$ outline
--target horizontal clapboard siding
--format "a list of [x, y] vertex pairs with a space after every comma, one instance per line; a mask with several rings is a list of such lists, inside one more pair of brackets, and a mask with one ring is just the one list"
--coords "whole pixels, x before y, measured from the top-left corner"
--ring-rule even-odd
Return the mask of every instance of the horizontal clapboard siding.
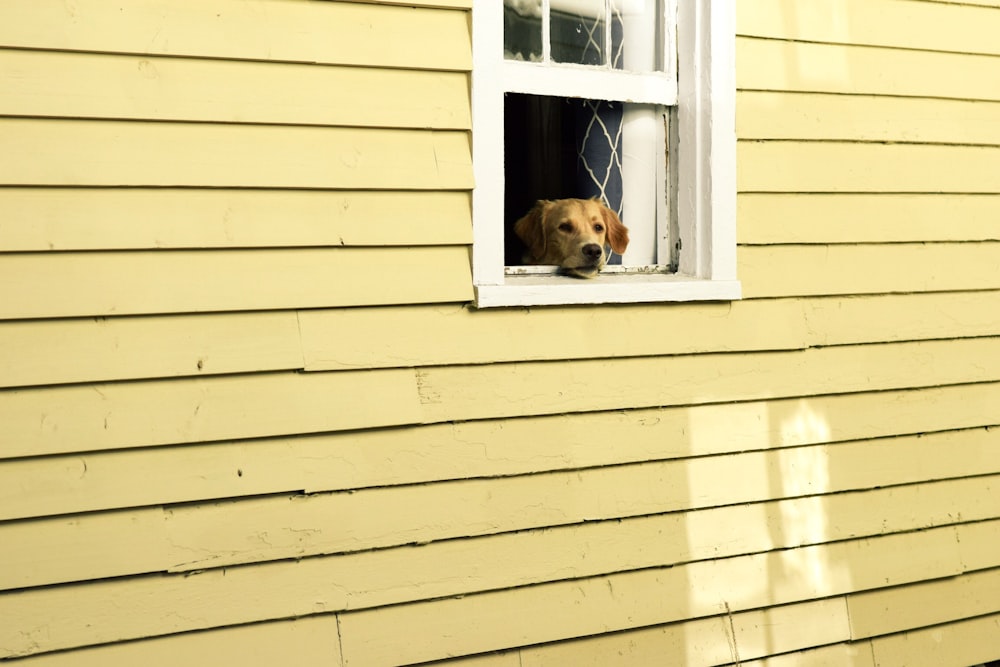
[[[581, 309], [542, 309], [536, 312], [506, 312], [493, 309], [472, 313], [462, 306], [378, 308], [359, 310], [315, 310], [299, 314], [306, 369], [312, 371], [401, 366], [483, 363], [505, 361], [605, 358], [612, 349], [617, 357], [667, 355], [715, 351], [801, 349], [806, 324], [801, 304], [790, 300], [748, 302], [693, 307], [685, 305], [654, 311], [645, 306], [624, 306], [600, 312]], [[450, 325], [443, 330], [434, 325], [445, 317]], [[771, 327], [759, 327], [761, 317], [775, 324]], [[686, 323], [683, 328], [670, 327], [680, 319]]]
[[132, 384], [99, 384], [6, 391], [0, 395], [0, 417], [10, 427], [0, 445], [4, 458], [70, 452], [284, 434], [296, 434], [420, 422], [423, 415], [417, 384], [411, 370], [361, 371], [333, 374], [278, 373], [144, 382]]
[[864, 346], [816, 348], [805, 351], [642, 358], [578, 360], [556, 364], [549, 362], [352, 371], [308, 374], [282, 373], [30, 389], [0, 392], [0, 418], [7, 426], [0, 435], [0, 451], [4, 457], [13, 457], [351, 429], [377, 424], [381, 426], [755, 400], [829, 394], [1000, 381], [1000, 337]]
[[817, 93], [798, 93], [759, 91], [742, 91], [737, 98], [739, 123], [736, 130], [742, 139], [835, 140], [877, 142], [884, 141], [922, 143], [940, 143], [996, 146], [1000, 143], [1000, 129], [996, 126], [1000, 113], [1000, 103], [983, 101], [869, 96]]
[[[710, 615], [749, 610], [958, 575], [969, 570], [962, 561], [967, 551], [991, 549], [995, 535], [968, 524], [777, 551], [530, 585], [545, 570], [553, 579], [565, 575], [572, 547], [539, 559], [502, 544], [506, 536], [321, 558], [204, 571], [192, 574], [116, 579], [84, 585], [89, 593], [81, 596], [81, 586], [69, 585], [15, 592], [0, 597], [0, 619], [16, 618], [31, 632], [13, 632], [8, 622], [0, 626], [7, 656], [31, 652], [43, 632], [47, 646], [62, 648], [154, 635], [344, 609], [358, 610], [339, 617], [345, 658], [366, 664], [396, 664], [498, 649]], [[263, 578], [276, 594], [262, 598], [257, 587]], [[606, 544], [615, 563], [623, 550], [615, 541]], [[462, 630], [461, 639], [448, 641], [447, 627]], [[566, 603], [575, 606], [578, 616], [557, 613]], [[813, 566], [825, 567], [823, 577], [810, 575]], [[587, 544], [574, 558], [587, 562]], [[892, 556], [902, 551], [913, 556], [902, 561]], [[696, 596], [677, 595], [688, 589], [702, 592]], [[546, 621], [559, 616], [557, 629]]]
[[298, 322], [294, 312], [285, 311], [270, 313], [239, 313], [222, 315], [92, 318], [0, 322], [0, 383], [5, 387], [63, 384], [138, 378], [182, 376], [269, 370], [290, 370], [302, 367], [302, 355], [298, 340]]
[[[1000, 14], [970, 5], [1000, 6], [995, 0], [965, 0], [936, 5], [935, 1], [875, 2], [864, 0], [820, 0], [804, 5], [793, 0], [759, 0], [755, 2], [737, 5], [739, 34], [747, 36], [828, 43], [890, 47], [923, 51], [938, 51], [1000, 55], [1000, 47], [994, 37], [1000, 26]], [[960, 23], [962, 32], [943, 30], [942, 25]]]
[[[1000, 291], [975, 291], [812, 299], [747, 301], [717, 306], [683, 306], [651, 313], [643, 306], [630, 306], [593, 314], [578, 310], [546, 309], [533, 314], [490, 312], [471, 314], [461, 306], [417, 306], [290, 312], [191, 315], [1, 322], [0, 332], [0, 384], [9, 387], [288, 369], [335, 370], [499, 361], [602, 358], [611, 344], [619, 357], [708, 352], [797, 349], [811, 345], [834, 345], [1000, 335]], [[620, 336], [621, 323], [657, 322], [660, 326]], [[572, 322], [581, 333], [569, 339], [559, 323]], [[683, 312], [685, 329], [673, 331], [669, 325]], [[443, 332], [433, 327], [444, 316], [451, 325]], [[928, 309], [940, 316], [927, 318]]]
[[471, 42], [465, 12], [429, 9], [413, 11], [413, 5], [430, 4], [467, 9], [469, 2], [448, 0], [438, 3], [410, 2], [400, 8], [380, 3], [327, 2], [322, 3], [222, 0], [210, 0], [164, 12], [161, 5], [150, 0], [123, 7], [111, 6], [99, 0], [83, 0], [69, 7], [57, 0], [11, 0], [0, 8], [0, 45], [8, 47], [70, 51], [204, 57], [209, 58], [453, 70], [467, 70], [471, 64]]
[[952, 623], [941, 627], [930, 628], [876, 640], [872, 642], [875, 664], [880, 667], [902, 664], [931, 667], [962, 667], [994, 660], [1000, 653], [1000, 613], [989, 616]]
[[[1000, 379], [1000, 360], [994, 369], [991, 359], [1000, 340], [991, 338], [879, 346], [813, 349], [803, 352], [640, 359], [578, 361], [562, 363], [557, 370], [545, 363], [498, 365], [480, 368], [443, 367], [417, 371], [424, 412], [428, 421], [569, 412], [711, 402], [741, 398], [747, 400], [776, 396], [776, 391], [794, 396], [837, 393], [865, 388], [892, 389], [914, 386], [918, 378], [925, 387], [966, 382], [986, 382]], [[524, 386], [532, 387], [532, 394], [525, 395]], [[673, 381], [667, 385], [662, 382], [665, 376]]]
[[[955, 580], [932, 581], [904, 588], [855, 594], [848, 597], [848, 606], [852, 616], [852, 632], [859, 637], [886, 634], [904, 629], [934, 626], [956, 618], [973, 617], [996, 612], [996, 601], [1000, 592], [1000, 571], [993, 569], [980, 571]], [[996, 526], [988, 523], [978, 530], [997, 539]]]
[[35, 253], [0, 255], [0, 319], [99, 316], [156, 313], [178, 313], [365, 305], [377, 303], [410, 303], [467, 300], [471, 297], [469, 255], [463, 246], [419, 248], [347, 248], [192, 251], [96, 252], [67, 254]]
[[[848, 589], [897, 584], [962, 571], [952, 528], [872, 540], [842, 542], [816, 549], [806, 548], [784, 558], [778, 554], [706, 562], [663, 570], [650, 570], [454, 599], [445, 599], [344, 614], [341, 618], [344, 664], [382, 665], [415, 662], [440, 655], [441, 635], [460, 629], [449, 643], [454, 649], [469, 653], [535, 643], [540, 640], [591, 634], [761, 606], [794, 602]], [[808, 563], [838, 563], [824, 580], [812, 579], [800, 569]], [[888, 549], [905, 549], [910, 555], [903, 568], [890, 557]], [[676, 595], [678, 590], [698, 590], [697, 596]], [[559, 613], [568, 606], [574, 609], [574, 614]], [[770, 591], [759, 582], [770, 582]]]
[[232, 627], [209, 632], [196, 632], [129, 643], [101, 646], [68, 653], [56, 653], [37, 656], [14, 663], [26, 667], [104, 667], [108, 665], [144, 664], [153, 667], [170, 667], [179, 663], [200, 664], [238, 664], [244, 667], [263, 667], [282, 663], [288, 659], [289, 647], [293, 645], [296, 658], [306, 664], [329, 664], [339, 656], [339, 646], [335, 616], [327, 615], [294, 620]]
[[840, 667], [876, 667], [871, 646], [869, 642], [861, 643], [842, 643], [804, 651], [785, 654], [743, 663], [747, 667], [821, 667], [825, 665], [836, 665]]
[[941, 338], [992, 336], [1000, 329], [1000, 292], [992, 291], [883, 295], [868, 298], [855, 296], [813, 299], [806, 302], [806, 319], [812, 345], [832, 345]]
[[60, 188], [6, 188], [0, 198], [6, 224], [0, 227], [0, 243], [6, 251], [244, 248], [335, 246], [386, 246], [465, 245], [471, 242], [471, 214], [469, 193], [461, 191], [429, 191], [425, 192], [325, 190], [293, 191], [274, 189], [198, 189], [98, 188], [78, 189]]
[[0, 655], [26, 667], [227, 662], [255, 665], [285, 663], [290, 645], [301, 664], [372, 665], [448, 660], [463, 667], [678, 664], [967, 665], [995, 659], [1000, 593], [1000, 457], [1000, 287], [997, 271], [1000, 154], [999, 13], [996, 1], [764, 0], [737, 3], [738, 259], [745, 300], [732, 303], [478, 311], [469, 307], [471, 222], [470, 0], [357, 1], [213, 0], [165, 11], [157, 0], [112, 7], [99, 0], [15, 0], [0, 7], [0, 224]]
[[[937, 389], [834, 396], [753, 403], [517, 419], [262, 440], [90, 453], [8, 461], [0, 468], [0, 497], [5, 519], [64, 514], [79, 510], [100, 510], [300, 491], [314, 493], [577, 469], [853, 441], [858, 445], [835, 452], [867, 451], [878, 476], [887, 468], [902, 470], [911, 463], [898, 453], [908, 451], [915, 463], [934, 458], [939, 479], [975, 474], [976, 466], [992, 471], [996, 435], [997, 417], [989, 409], [1000, 397], [1000, 384], [962, 385]], [[956, 452], [954, 458], [939, 458], [950, 447]], [[919, 476], [903, 476], [901, 483], [919, 481]], [[911, 435], [893, 441], [903, 430]]]
[[737, 187], [741, 192], [862, 193], [882, 192], [893, 193], [951, 193], [994, 194], [1000, 192], [1000, 179], [994, 177], [1000, 167], [1000, 146], [951, 146], [916, 144], [893, 144], [887, 145], [845, 142], [768, 141], [764, 142], [742, 142], [738, 149], [739, 162], [746, 167], [738, 172]]
[[[545, 309], [531, 314], [493, 311], [471, 314], [460, 306], [394, 307], [353, 310], [314, 310], [299, 314], [306, 368], [317, 371], [418, 365], [467, 364], [501, 361], [574, 359], [605, 356], [612, 346], [617, 357], [685, 354], [699, 352], [728, 352], [794, 349], [807, 345], [830, 345], [1000, 335], [1000, 291], [976, 291], [831, 298], [749, 300], [719, 305], [678, 306], [652, 311], [644, 306], [626, 306], [607, 311]], [[434, 328], [435, 321], [445, 316], [450, 324], [443, 332]], [[685, 327], [678, 329], [669, 326], [683, 316]], [[928, 308], [941, 315], [929, 320]], [[815, 267], [823, 264], [814, 252]]]
[[[991, 74], [996, 68], [996, 56], [961, 53], [944, 53], [918, 50], [763, 39], [742, 37], [737, 39], [737, 86], [743, 90], [827, 93], [858, 95], [901, 96], [965, 100], [1000, 101], [1000, 82]], [[883, 0], [879, 6], [891, 4]]]
[[[381, 127], [422, 127], [442, 129], [468, 129], [470, 122], [467, 76], [461, 72], [419, 71], [392, 69], [160, 57], [0, 50], [0, 80], [5, 88], [4, 114], [21, 116], [107, 118], [155, 120]], [[404, 106], [397, 103], [401, 96], [413, 102]], [[53, 98], [51, 90], [59, 90], [61, 94]]]
[[[598, 667], [657, 664], [666, 655], [686, 656], [692, 664], [726, 664], [772, 654], [835, 641], [846, 636], [843, 600], [834, 598], [809, 603], [795, 604], [764, 610], [736, 613], [726, 617], [713, 617], [561, 643], [525, 648], [519, 652], [520, 662], [515, 666], [536, 667], [559, 664]], [[460, 661], [445, 663], [451, 666], [473, 667], [476, 663]]]
[[[975, 289], [992, 289], [997, 271], [988, 267], [996, 253], [997, 180], [983, 173], [996, 158], [1000, 110], [995, 83], [980, 80], [996, 65], [997, 42], [991, 37], [1000, 21], [995, 3], [822, 1], [805, 5], [782, 0], [739, 4], [738, 79], [740, 266], [746, 294], [752, 297], [823, 296], [807, 299], [807, 317], [814, 344], [842, 344], [871, 335], [892, 342], [904, 329], [911, 336], [921, 325], [896, 321], [907, 298], [922, 300], [922, 321], [950, 318], [951, 298], [964, 299]], [[714, 662], [750, 665], [968, 665], [1000, 658], [995, 642], [996, 558], [986, 545], [997, 536], [995, 523], [988, 521], [962, 527], [976, 536], [973, 544], [959, 545], [965, 574], [955, 577], [927, 576], [934, 581], [846, 594], [850, 631], [786, 649], [784, 656], [740, 655], [727, 632], [730, 655], [711, 658]], [[974, 255], [983, 258], [982, 270], [962, 286], [964, 269], [976, 273]], [[939, 274], [930, 258], [939, 254], [945, 265]], [[969, 319], [963, 335], [973, 336], [977, 326]], [[900, 568], [913, 564], [913, 557], [897, 558]]]
[[995, 220], [1000, 218], [1000, 195], [938, 194], [882, 194], [744, 193], [738, 198], [739, 240], [742, 245], [800, 244], [998, 241], [1000, 236]]
[[738, 250], [739, 268], [744, 279], [751, 281], [744, 293], [748, 298], [777, 297], [795, 295], [833, 295], [906, 293], [940, 291], [993, 290], [1000, 288], [1000, 275], [996, 270], [996, 259], [1000, 250], [1000, 242], [977, 243], [897, 244], [886, 245], [868, 244], [859, 245], [751, 246]]
[[[377, 489], [346, 494], [275, 497], [168, 509], [151, 508], [72, 519], [46, 519], [0, 526], [2, 561], [14, 566], [0, 576], [0, 590], [160, 571], [182, 571], [358, 551], [450, 539], [691, 510], [681, 524], [676, 516], [578, 530], [581, 541], [642, 545], [641, 554], [627, 563], [623, 553], [589, 554], [597, 573], [614, 571], [613, 558], [619, 558], [624, 570], [872, 535], [920, 529], [962, 521], [990, 520], [1000, 515], [993, 502], [998, 486], [996, 476], [858, 493], [858, 489], [903, 484], [926, 477], [1000, 472], [1000, 462], [995, 455], [976, 461], [977, 448], [958, 440], [950, 453], [946, 438], [933, 438], [934, 451], [903, 441], [891, 453], [914, 458], [906, 465], [887, 466], [884, 452], [874, 451], [882, 478], [850, 477], [847, 471], [865, 461], [858, 445], [729, 457], [716, 462], [646, 464], [601, 470], [443, 484], [416, 488]], [[816, 467], [840, 477], [830, 484], [777, 482], [783, 491], [771, 489], [781, 474], [807, 474]], [[711, 536], [722, 525], [729, 526], [727, 547], [693, 543], [691, 535]], [[781, 495], [811, 494], [807, 498], [754, 507], [747, 505]], [[531, 552], [554, 548], [566, 535], [548, 535], [539, 546], [524, 545]], [[683, 546], [685, 529], [690, 550], [666, 559], [664, 541]], [[812, 522], [776, 538], [790, 517]], [[945, 472], [928, 472], [949, 455], [962, 462], [940, 466]], [[748, 470], [761, 473], [751, 480], [739, 472]], [[874, 502], [880, 507], [877, 516], [867, 510]], [[616, 489], [617, 496], [612, 504], [605, 499]], [[324, 517], [342, 517], [327, 526]], [[815, 493], [842, 493], [827, 498]], [[52, 554], [42, 562], [37, 553]], [[723, 505], [734, 509], [707, 510]]]
[[199, 124], [18, 119], [0, 120], [0, 150], [9, 157], [0, 166], [0, 183], [8, 185], [148, 186], [415, 189], [468, 189], [472, 186], [470, 148], [467, 133], [452, 131], [436, 132], [392, 129], [362, 130], [346, 128]]

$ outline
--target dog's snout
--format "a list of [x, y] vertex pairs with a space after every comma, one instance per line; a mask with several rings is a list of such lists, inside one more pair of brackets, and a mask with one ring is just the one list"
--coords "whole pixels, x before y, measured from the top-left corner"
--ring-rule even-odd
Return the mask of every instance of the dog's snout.
[[583, 245], [582, 251], [583, 255], [590, 260], [598, 260], [602, 255], [603, 251], [600, 245], [593, 243]]

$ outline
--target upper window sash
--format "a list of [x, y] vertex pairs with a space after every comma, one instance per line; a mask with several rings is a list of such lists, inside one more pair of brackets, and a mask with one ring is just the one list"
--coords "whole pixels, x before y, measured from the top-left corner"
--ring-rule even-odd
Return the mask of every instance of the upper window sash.
[[[502, 29], [498, 31], [500, 43], [481, 56], [496, 59], [494, 65], [500, 77], [500, 85], [505, 92], [674, 106], [677, 102], [676, 0], [590, 0], [586, 2], [559, 0], [535, 0], [540, 4], [542, 57], [540, 62], [504, 58]], [[567, 10], [574, 14], [586, 14], [587, 5], [593, 6], [595, 16], [618, 16], [624, 23], [624, 51], [617, 67], [611, 65], [611, 20], [605, 20], [604, 50], [605, 62], [601, 64], [576, 64], [555, 61], [551, 54], [550, 18], [553, 10]], [[475, 12], [492, 14], [486, 19], [488, 25], [503, 26], [504, 0], [493, 0], [492, 3], [476, 3]], [[659, 3], [661, 10], [653, 12], [660, 25], [650, 25], [641, 13], [648, 3]], [[635, 64], [631, 45], [647, 36], [653, 42], [636, 49], [641, 66], [629, 68]], [[628, 22], [640, 21], [641, 28], [637, 31]], [[648, 28], [649, 34], [641, 33]]]

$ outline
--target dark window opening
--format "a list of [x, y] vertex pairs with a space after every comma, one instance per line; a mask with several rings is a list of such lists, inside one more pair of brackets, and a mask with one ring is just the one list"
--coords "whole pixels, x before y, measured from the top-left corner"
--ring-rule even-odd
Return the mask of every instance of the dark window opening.
[[[622, 216], [621, 128], [623, 107], [621, 103], [508, 93], [505, 97], [505, 163], [505, 265], [520, 265], [524, 247], [513, 232], [513, 225], [540, 199], [582, 198], [598, 197]], [[609, 264], [621, 263], [621, 257], [610, 257]]]

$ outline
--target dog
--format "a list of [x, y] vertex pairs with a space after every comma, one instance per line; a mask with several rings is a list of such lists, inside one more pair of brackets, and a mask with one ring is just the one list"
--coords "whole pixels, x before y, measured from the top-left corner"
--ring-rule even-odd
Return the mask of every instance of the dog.
[[580, 199], [539, 200], [526, 215], [517, 221], [514, 226], [515, 234], [525, 243], [526, 249], [523, 259], [525, 264], [558, 265], [563, 273], [580, 278], [591, 278], [596, 276], [607, 260], [605, 245], [609, 245], [613, 251], [620, 254], [624, 252], [629, 242], [628, 231], [616, 213], [595, 199]]

